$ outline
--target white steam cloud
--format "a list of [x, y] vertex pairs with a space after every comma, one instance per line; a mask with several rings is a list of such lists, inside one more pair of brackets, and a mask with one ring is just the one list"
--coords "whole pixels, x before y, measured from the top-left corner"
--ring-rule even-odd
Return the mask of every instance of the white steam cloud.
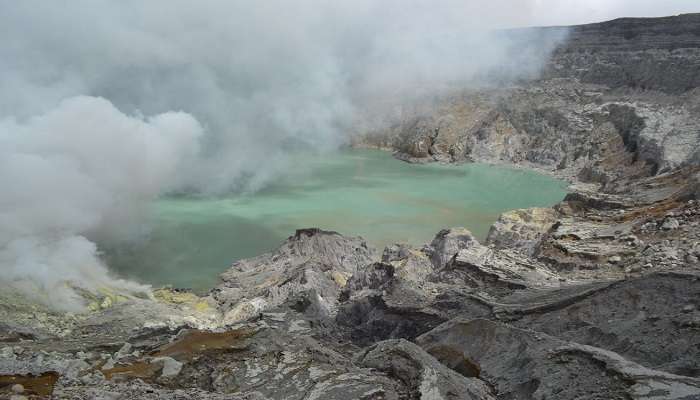
[[197, 1], [167, 0], [139, 1], [76, 0], [68, 2], [27, 0], [3, 3], [0, 15], [0, 258], [0, 282], [51, 295], [48, 300], [70, 309], [81, 304], [66, 283], [88, 287], [103, 285], [138, 290], [136, 286], [110, 277], [94, 241], [120, 239], [138, 230], [149, 202], [163, 194], [176, 191], [215, 193], [256, 189], [287, 169], [285, 153], [299, 148], [326, 151], [342, 145], [365, 111], [385, 98], [408, 97], [428, 91], [474, 84], [487, 75], [509, 79], [535, 77], [562, 36], [562, 30], [550, 37], [497, 33], [489, 29], [526, 24], [543, 2], [494, 0], [487, 5], [480, 1], [376, 1], [328, 2], [319, 0], [283, 1]]
[[78, 308], [82, 303], [66, 282], [78, 287], [85, 282], [87, 290], [96, 285], [128, 290], [141, 290], [138, 286], [110, 278], [94, 244], [86, 236], [96, 237], [101, 235], [120, 236], [136, 225], [145, 205], [176, 182], [177, 173], [196, 157], [202, 129], [198, 122], [188, 114], [169, 112], [145, 119], [124, 115], [105, 99], [94, 97], [73, 97], [60, 102], [57, 107], [42, 115], [19, 122], [10, 118], [0, 121], [0, 251], [1, 279], [53, 304], [70, 309]]

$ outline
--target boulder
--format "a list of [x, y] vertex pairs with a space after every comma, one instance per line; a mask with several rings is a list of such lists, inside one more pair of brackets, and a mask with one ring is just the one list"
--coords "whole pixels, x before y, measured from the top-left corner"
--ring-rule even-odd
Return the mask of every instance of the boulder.
[[212, 290], [211, 295], [217, 302], [224, 316], [224, 324], [231, 324], [249, 319], [264, 311], [285, 303], [300, 293], [313, 291], [314, 295], [309, 297], [320, 306], [314, 309], [320, 313], [319, 317], [332, 317], [337, 309], [337, 301], [340, 289], [346, 285], [347, 279], [355, 273], [357, 269], [376, 260], [375, 251], [360, 237], [346, 237], [337, 233], [314, 228], [297, 230], [294, 236], [289, 237], [277, 250], [254, 258], [235, 262], [232, 267], [221, 275], [222, 283]]
[[435, 237], [429, 245], [432, 250], [431, 259], [435, 268], [443, 268], [460, 250], [476, 246], [480, 246], [478, 242], [470, 231], [461, 227], [447, 229], [441, 230]]
[[411, 395], [419, 399], [442, 400], [460, 399], [467, 400], [495, 400], [496, 398], [486, 384], [478, 379], [471, 377], [466, 377], [446, 367], [422, 349], [414, 344], [405, 340], [389, 340], [377, 343], [364, 350], [356, 356], [355, 362], [362, 366], [374, 368], [397, 378], [406, 384]]
[[500, 248], [517, 249], [528, 255], [534, 254], [536, 246], [541, 239], [556, 222], [558, 213], [553, 208], [530, 208], [509, 211], [501, 214], [497, 222], [492, 225], [490, 229], [485, 243]]

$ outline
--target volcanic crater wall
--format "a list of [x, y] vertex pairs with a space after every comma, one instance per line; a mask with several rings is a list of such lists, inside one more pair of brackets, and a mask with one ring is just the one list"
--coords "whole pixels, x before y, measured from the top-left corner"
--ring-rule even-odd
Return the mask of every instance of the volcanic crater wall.
[[[574, 181], [569, 195], [554, 208], [517, 210], [503, 214], [482, 244], [465, 228], [444, 229], [422, 248], [399, 243], [385, 248], [381, 256], [361, 238], [315, 229], [300, 229], [275, 251], [234, 263], [211, 292], [201, 297], [183, 290], [159, 289], [152, 299], [105, 297], [94, 312], [79, 317], [47, 311], [0, 291], [0, 397], [52, 394], [59, 398], [250, 400], [313, 399], [364, 400], [435, 399], [511, 400], [554, 399], [694, 400], [700, 398], [700, 179], [697, 64], [699, 15], [655, 19], [625, 19], [573, 28], [568, 43], [556, 51], [544, 79], [510, 87], [462, 91], [436, 101], [382, 131], [359, 138], [357, 144], [391, 148], [399, 158], [415, 162], [489, 161], [544, 169]], [[664, 65], [679, 68], [677, 77], [662, 77]], [[688, 62], [674, 65], [680, 54]]]
[[[521, 83], [455, 91], [438, 98], [414, 105], [399, 118], [387, 123], [386, 127], [360, 136], [356, 141], [359, 145], [394, 149], [397, 158], [412, 162], [457, 162], [472, 161], [523, 165], [547, 170], [572, 181], [585, 181], [609, 184], [619, 178], [648, 176], [695, 164], [700, 158], [700, 13], [664, 18], [620, 19], [608, 22], [568, 28], [568, 37], [553, 53], [540, 79]], [[516, 37], [520, 31], [526, 37], [551, 37], [543, 32], [566, 28], [534, 28], [508, 32]]]
[[678, 16], [662, 18], [624, 18], [601, 23], [570, 27], [568, 40], [555, 51], [545, 77], [575, 77], [586, 83], [602, 84], [612, 87], [626, 87], [662, 91], [679, 94], [700, 86], [700, 14], [687, 14]]

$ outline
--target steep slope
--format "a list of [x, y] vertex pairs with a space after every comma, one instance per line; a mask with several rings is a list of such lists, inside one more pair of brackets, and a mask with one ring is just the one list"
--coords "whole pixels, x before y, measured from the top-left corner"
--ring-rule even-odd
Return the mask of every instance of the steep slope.
[[601, 23], [570, 27], [567, 41], [554, 52], [546, 76], [576, 78], [585, 83], [602, 84], [613, 88], [624, 87], [661, 91], [678, 94], [700, 87], [700, 14], [687, 14], [664, 18], [623, 18]]
[[649, 175], [700, 162], [700, 13], [675, 17], [651, 19], [624, 19], [569, 28], [568, 38], [553, 52], [542, 79], [513, 86], [458, 91], [416, 107], [414, 113], [409, 113], [386, 128], [360, 135], [355, 144], [394, 149], [397, 157], [412, 162], [440, 161], [445, 162], [472, 161], [517, 164], [544, 169], [573, 180], [607, 183], [622, 176], [635, 177]]

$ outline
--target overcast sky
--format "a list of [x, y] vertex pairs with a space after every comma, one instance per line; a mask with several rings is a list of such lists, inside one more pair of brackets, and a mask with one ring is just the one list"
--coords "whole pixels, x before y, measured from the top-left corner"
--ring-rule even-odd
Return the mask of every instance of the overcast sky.
[[[643, 17], [666, 16], [687, 13], [700, 12], [700, 0], [532, 0], [528, 1], [516, 0], [491, 0], [489, 7], [489, 12], [502, 18], [510, 18], [503, 21], [503, 26], [544, 25], [567, 25], [603, 21], [621, 17]], [[517, 12], [503, 13], [504, 8], [518, 11]]]
[[572, 25], [606, 21], [622, 17], [653, 17], [677, 15], [684, 13], [700, 13], [700, 0], [485, 0], [399, 0], [365, 1], [357, 0], [356, 3], [338, 1], [347, 12], [369, 6], [376, 15], [389, 11], [383, 18], [387, 21], [403, 21], [409, 24], [424, 23], [428, 22], [431, 26], [457, 25], [489, 29], [534, 26]]

